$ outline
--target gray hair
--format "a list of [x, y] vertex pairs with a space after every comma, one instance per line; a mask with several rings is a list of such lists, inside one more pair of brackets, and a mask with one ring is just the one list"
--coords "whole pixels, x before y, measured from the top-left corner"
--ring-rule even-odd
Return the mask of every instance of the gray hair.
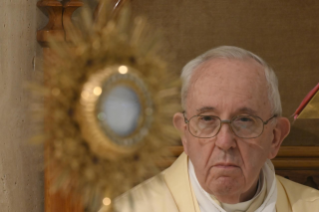
[[189, 62], [183, 67], [181, 77], [183, 82], [182, 87], [181, 97], [182, 101], [182, 107], [186, 110], [186, 99], [190, 81], [193, 74], [197, 67], [203, 63], [207, 61], [215, 58], [238, 59], [242, 60], [250, 58], [253, 59], [259, 63], [264, 67], [264, 71], [267, 82], [268, 88], [268, 95], [271, 107], [272, 113], [281, 116], [282, 112], [281, 102], [278, 87], [278, 81], [276, 76], [272, 68], [262, 59], [258, 56], [249, 51], [237, 47], [229, 46], [222, 46], [220, 47], [214, 48], [197, 57]]

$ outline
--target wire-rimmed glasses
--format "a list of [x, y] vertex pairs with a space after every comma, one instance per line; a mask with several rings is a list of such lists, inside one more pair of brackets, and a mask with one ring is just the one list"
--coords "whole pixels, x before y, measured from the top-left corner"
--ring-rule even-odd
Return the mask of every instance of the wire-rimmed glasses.
[[183, 112], [184, 118], [185, 123], [188, 125], [188, 129], [191, 134], [196, 137], [203, 138], [210, 138], [216, 136], [219, 132], [223, 123], [230, 124], [231, 128], [235, 135], [241, 138], [254, 138], [258, 137], [262, 134], [264, 129], [264, 125], [267, 125], [271, 119], [278, 117], [276, 114], [264, 122], [260, 117], [252, 115], [247, 114], [243, 114], [236, 116], [230, 120], [221, 120], [218, 116], [201, 114], [193, 116], [189, 119], [186, 118], [185, 112]]

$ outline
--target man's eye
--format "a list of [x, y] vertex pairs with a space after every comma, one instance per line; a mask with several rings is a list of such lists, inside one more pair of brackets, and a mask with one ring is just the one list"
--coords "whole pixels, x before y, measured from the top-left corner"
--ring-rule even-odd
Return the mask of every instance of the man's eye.
[[212, 116], [202, 116], [201, 115], [200, 120], [206, 122], [211, 122], [216, 120], [216, 118]]
[[208, 116], [205, 116], [201, 118], [204, 119], [202, 120], [208, 121], [212, 120], [212, 117]]
[[253, 122], [253, 119], [252, 119], [248, 117], [242, 117], [237, 121], [246, 122]]

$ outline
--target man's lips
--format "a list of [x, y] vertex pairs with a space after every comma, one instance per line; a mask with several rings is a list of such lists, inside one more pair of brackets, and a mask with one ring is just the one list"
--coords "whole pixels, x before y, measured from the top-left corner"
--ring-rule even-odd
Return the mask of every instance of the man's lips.
[[234, 164], [230, 163], [218, 163], [216, 164], [212, 167], [221, 168], [237, 168], [238, 166]]

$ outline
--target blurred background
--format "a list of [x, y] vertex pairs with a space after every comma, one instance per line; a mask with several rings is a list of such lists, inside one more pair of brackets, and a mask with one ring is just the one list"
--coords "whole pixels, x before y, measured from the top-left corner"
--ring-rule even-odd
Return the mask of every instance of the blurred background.
[[[284, 116], [288, 117], [292, 121], [292, 115], [304, 97], [319, 81], [319, 17], [318, 12], [319, 2], [311, 0], [300, 1], [296, 0], [287, 1], [265, 0], [256, 1], [204, 0], [197, 1], [187, 0], [156, 0], [132, 0], [133, 15], [141, 15], [147, 17], [152, 26], [162, 30], [166, 43], [167, 52], [171, 52], [169, 60], [170, 69], [179, 71], [188, 61], [214, 47], [225, 45], [233, 45], [249, 50], [263, 58], [275, 71], [278, 78]], [[297, 120], [292, 126], [290, 134], [283, 143], [283, 145], [314, 145], [319, 146], [319, 120]]]
[[[198, 1], [188, 0], [130, 0], [134, 16], [140, 15], [145, 16], [153, 27], [163, 32], [165, 52], [171, 53], [167, 56], [170, 70], [179, 72], [186, 62], [211, 48], [223, 45], [233, 45], [252, 51], [267, 61], [274, 69], [278, 76], [283, 108], [283, 115], [289, 117], [292, 121], [292, 115], [304, 96], [319, 82], [319, 14], [319, 1], [307, 0], [301, 1], [297, 0], [283, 1], [274, 0], [244, 1], [220, 0], [202, 0]], [[41, 64], [42, 50], [36, 40], [36, 32], [46, 24], [48, 19], [36, 6], [37, 0], [1, 0], [0, 5], [0, 129], [0, 207], [2, 212], [37, 212], [44, 211], [44, 194], [42, 164], [43, 166], [42, 148], [28, 145], [27, 140], [31, 133], [31, 118], [29, 112], [32, 101], [24, 85], [24, 81], [32, 81], [41, 70]], [[293, 145], [319, 146], [319, 120], [297, 120], [292, 126], [291, 133], [282, 145]]]

